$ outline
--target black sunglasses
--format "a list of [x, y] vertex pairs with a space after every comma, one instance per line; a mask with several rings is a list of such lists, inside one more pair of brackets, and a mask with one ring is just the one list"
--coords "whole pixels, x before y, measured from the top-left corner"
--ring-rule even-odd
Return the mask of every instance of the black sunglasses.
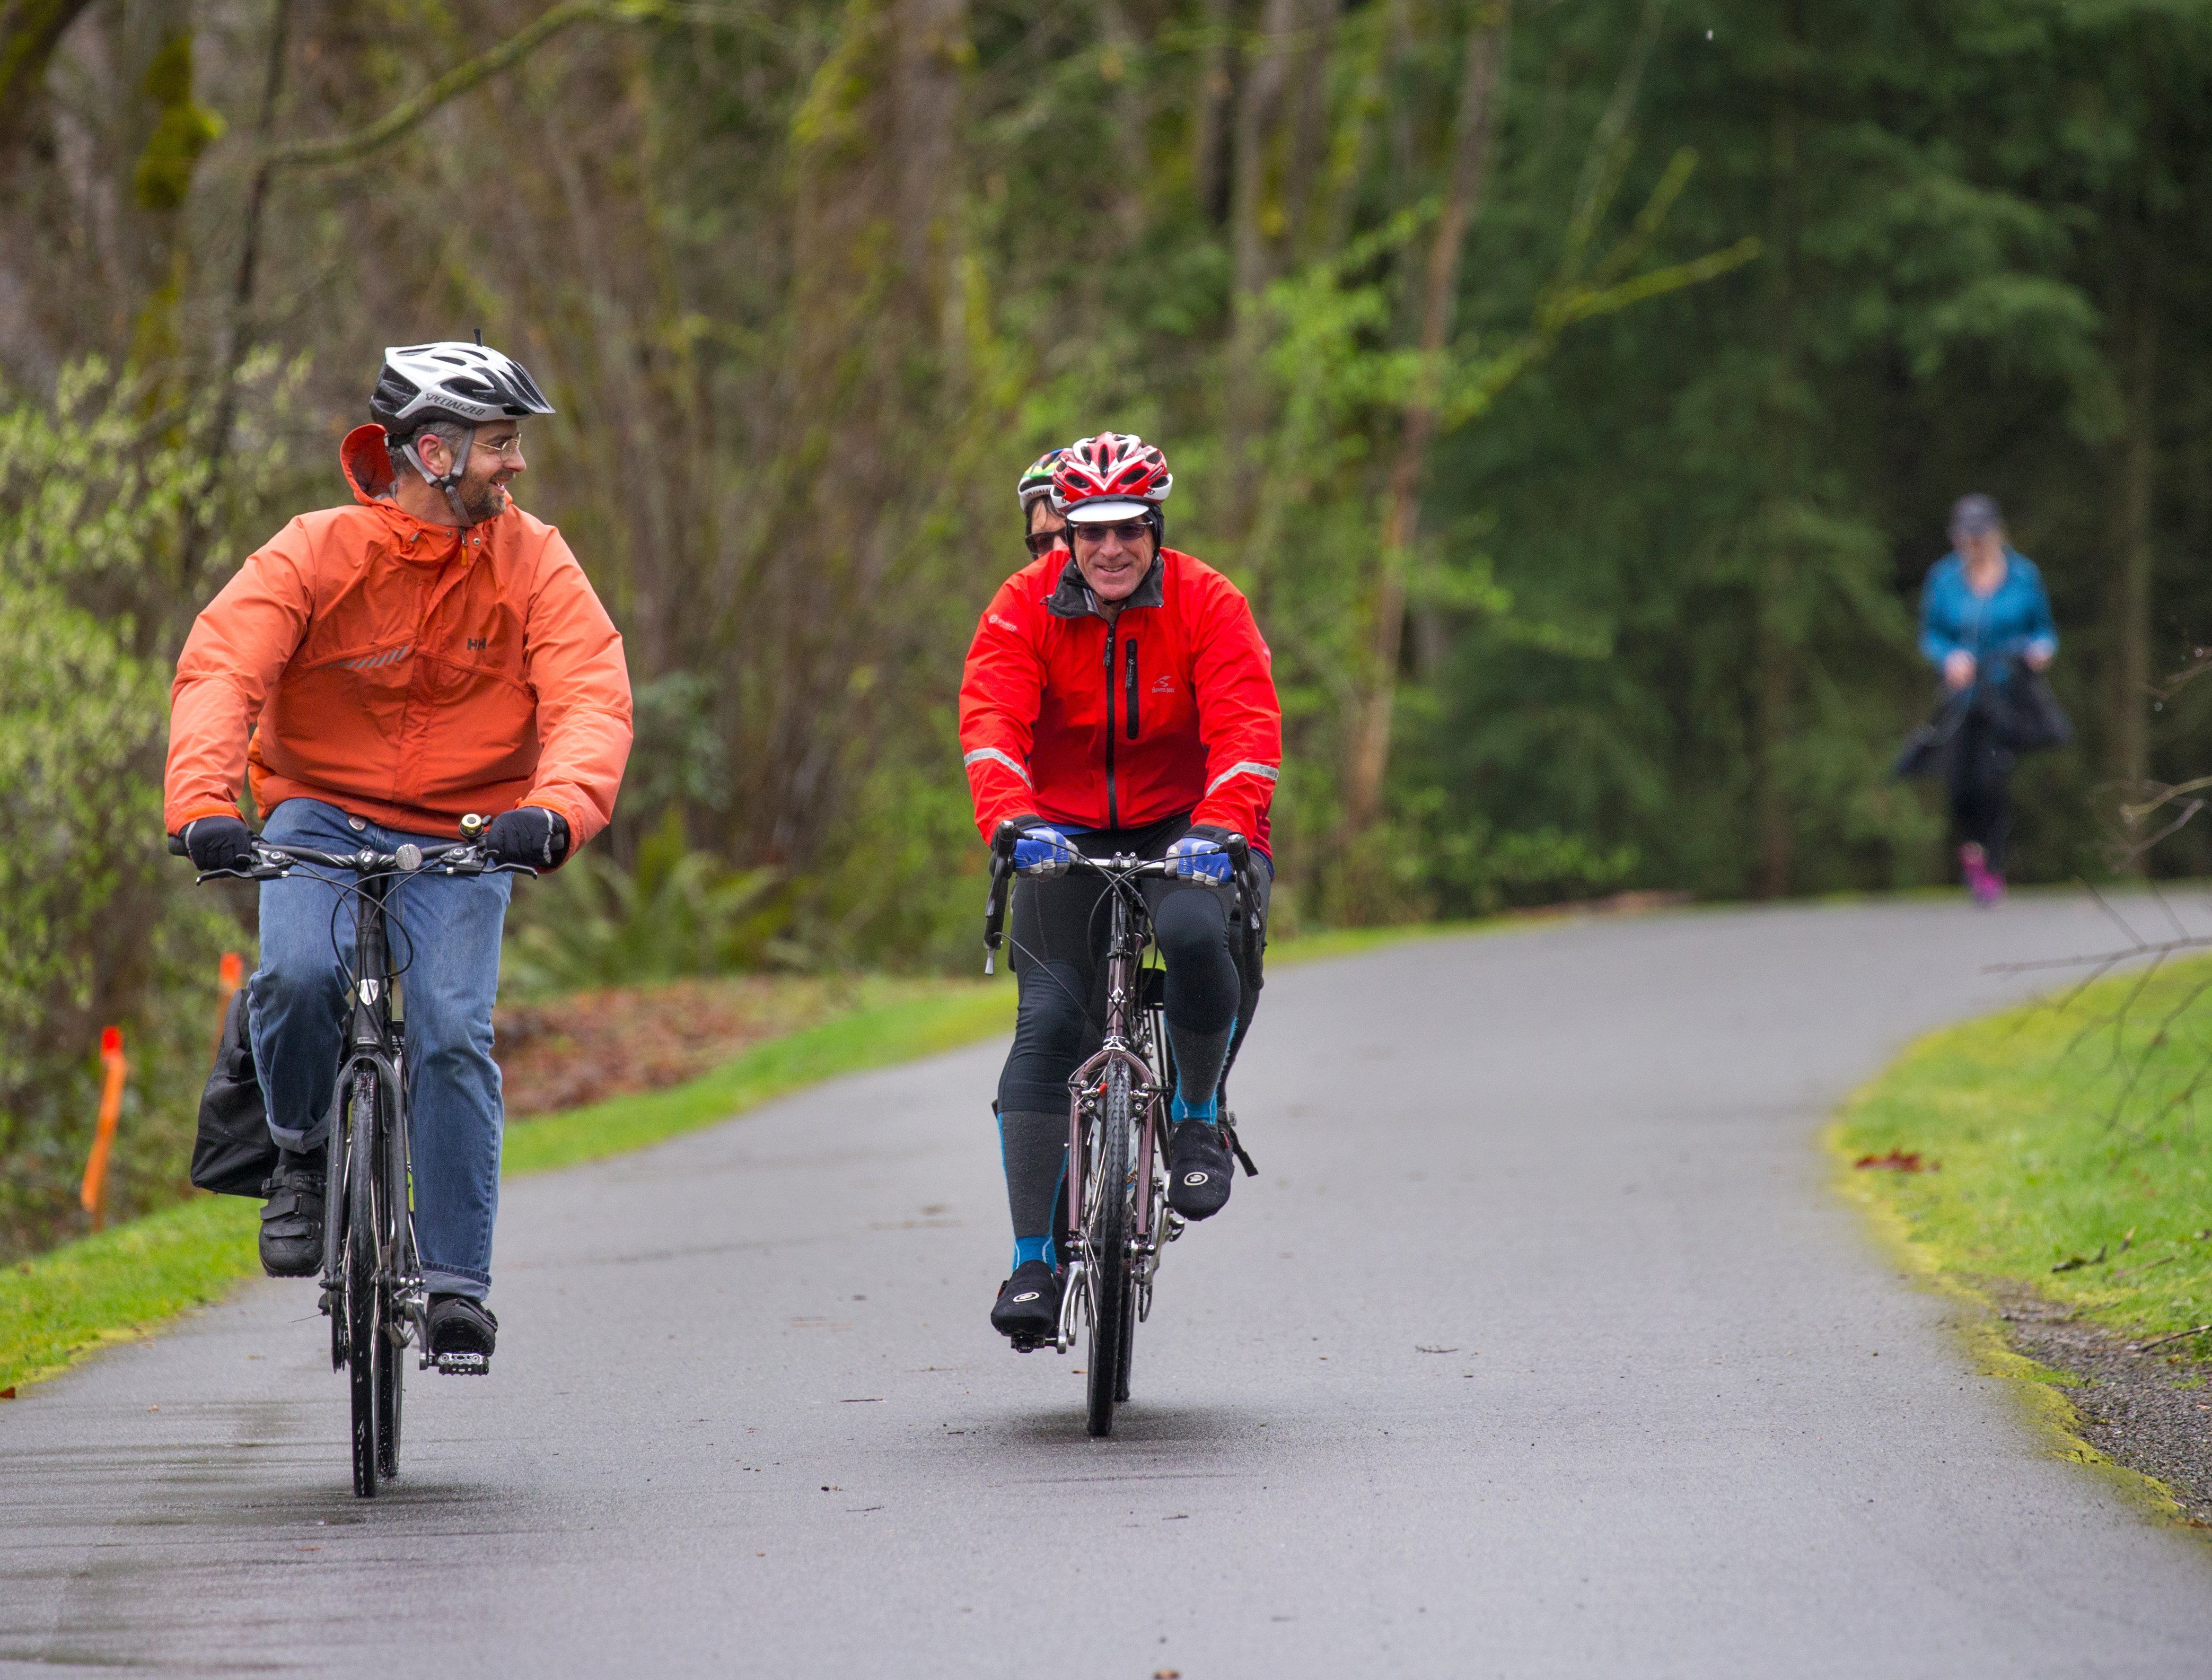
[[1078, 535], [1092, 543], [1101, 542], [1110, 533], [1127, 544], [1134, 545], [1144, 538], [1151, 530], [1149, 522], [1142, 519], [1114, 523], [1088, 523], [1070, 525], [1069, 535]]
[[1055, 548], [1065, 545], [1066, 533], [1064, 527], [1059, 530], [1031, 533], [1025, 535], [1024, 541], [1028, 552], [1034, 558], [1041, 558]]

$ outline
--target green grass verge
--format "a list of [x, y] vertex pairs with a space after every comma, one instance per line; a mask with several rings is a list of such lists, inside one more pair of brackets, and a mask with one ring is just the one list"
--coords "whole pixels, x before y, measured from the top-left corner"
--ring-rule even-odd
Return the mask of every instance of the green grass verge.
[[[2212, 959], [2100, 981], [2069, 1001], [2006, 1013], [1939, 1032], [1922, 1040], [1852, 1100], [1829, 1135], [1850, 1194], [1870, 1207], [1924, 1270], [1971, 1286], [2000, 1279], [2027, 1286], [2119, 1332], [2151, 1337], [2212, 1321], [2212, 1138], [2199, 1127], [2199, 1111], [2212, 1092]], [[1856, 1167], [1856, 1161], [1893, 1155], [1919, 1156], [1923, 1172]], [[2173, 1346], [2203, 1353], [2209, 1336]]]
[[[502, 1172], [515, 1174], [574, 1166], [638, 1148], [724, 1119], [826, 1079], [935, 1054], [1011, 1028], [1015, 991], [1002, 976], [997, 983], [956, 979], [917, 990], [914, 982], [862, 982], [850, 1012], [816, 1026], [756, 1045], [696, 1080], [659, 1092], [622, 1097], [508, 1126]], [[244, 1198], [198, 1196], [103, 1234], [77, 1240], [0, 1273], [0, 1389], [39, 1380], [105, 1344], [140, 1336], [180, 1312], [216, 1300], [258, 1269], [253, 1246], [258, 1208]], [[1359, 953], [1397, 943], [1519, 925], [1508, 921], [1326, 932], [1280, 941], [1270, 952], [1270, 964], [1287, 965]]]
[[253, 1244], [258, 1209], [256, 1204], [234, 1197], [199, 1196], [101, 1233], [80, 1239], [0, 1272], [0, 1389], [53, 1375], [77, 1357], [111, 1342], [131, 1339], [148, 1324], [222, 1298], [255, 1263]]

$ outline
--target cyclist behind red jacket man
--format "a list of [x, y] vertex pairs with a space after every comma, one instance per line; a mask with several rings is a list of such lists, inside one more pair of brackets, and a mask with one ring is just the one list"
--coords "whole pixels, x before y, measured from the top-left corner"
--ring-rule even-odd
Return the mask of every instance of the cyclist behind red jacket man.
[[[980, 831], [989, 840], [1007, 823], [1016, 832], [1010, 938], [1020, 992], [1016, 1032], [996, 1101], [1014, 1243], [1013, 1267], [990, 1317], [1008, 1337], [1049, 1339], [1056, 1329], [1062, 1280], [1052, 1236], [1068, 1140], [1068, 1078], [1098, 1042], [1097, 987], [1107, 927], [1097, 876], [1067, 873], [1070, 855], [1127, 854], [1168, 861], [1175, 878], [1143, 883], [1167, 977], [1166, 1015], [1177, 1074], [1169, 1135], [1170, 1205], [1194, 1221], [1217, 1213], [1230, 1196], [1232, 1163], [1218, 1126], [1221, 1081], [1250, 1021], [1261, 976], [1242, 973], [1230, 926], [1234, 867], [1223, 843], [1242, 834], [1253, 847], [1261, 915], [1272, 876], [1267, 817], [1282, 759], [1280, 711], [1266, 647], [1244, 596], [1219, 572], [1164, 545], [1164, 509], [1173, 480], [1162, 452], [1135, 436], [1106, 432], [1048, 456], [1024, 475], [1019, 489], [1034, 561], [1003, 584], [982, 615], [967, 659], [960, 703], [961, 743]], [[1066, 521], [1066, 548], [1044, 541], [1054, 514]], [[1049, 502], [1036, 492], [1049, 470]]]

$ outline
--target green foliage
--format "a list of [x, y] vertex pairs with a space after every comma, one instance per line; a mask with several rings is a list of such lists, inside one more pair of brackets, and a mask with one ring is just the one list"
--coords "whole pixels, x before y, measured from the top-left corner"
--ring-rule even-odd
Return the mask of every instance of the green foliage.
[[1971, 1281], [1995, 1277], [2022, 1283], [2113, 1328], [2148, 1335], [2188, 1328], [2212, 1319], [2212, 1144], [2203, 1129], [2208, 1068], [2212, 1068], [2212, 960], [2199, 959], [2155, 973], [2107, 978], [2077, 996], [1951, 1028], [1922, 1041], [1852, 1102], [1835, 1135], [1836, 1147], [1851, 1161], [1917, 1156], [1923, 1170], [1852, 1169], [1852, 1190], [1896, 1214], [1908, 1236], [1941, 1269]]
[[552, 875], [520, 884], [502, 962], [503, 985], [520, 995], [628, 985], [744, 970], [784, 953], [777, 939], [789, 921], [787, 896], [773, 870], [732, 871], [714, 854], [690, 848], [678, 813], [672, 808], [638, 847], [633, 868], [623, 870], [602, 850], [586, 850]]
[[184, 521], [203, 484], [204, 467], [176, 441], [176, 429], [147, 421], [142, 393], [92, 362], [67, 373], [51, 406], [22, 400], [0, 412], [0, 1253], [13, 1251], [76, 1217], [72, 1206], [97, 1107], [100, 1029], [121, 1025], [132, 1070], [118, 1130], [110, 1205], [126, 1211], [170, 1196], [181, 1181], [196, 1093], [212, 1042], [216, 956], [240, 934], [162, 849], [161, 776], [174, 647], [157, 606]]

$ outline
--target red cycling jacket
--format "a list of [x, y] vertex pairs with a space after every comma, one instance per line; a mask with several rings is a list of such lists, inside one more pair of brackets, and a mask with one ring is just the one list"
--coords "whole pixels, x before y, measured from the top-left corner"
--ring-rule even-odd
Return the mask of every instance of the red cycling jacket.
[[1167, 549], [1109, 626], [1065, 551], [1032, 563], [1005, 582], [983, 613], [967, 659], [960, 703], [960, 740], [980, 830], [988, 840], [1004, 819], [1025, 813], [1079, 829], [1141, 827], [1188, 811], [1194, 823], [1235, 830], [1267, 851], [1269, 809], [1281, 766], [1281, 718], [1267, 651], [1243, 594], [1221, 574], [1181, 551]]

